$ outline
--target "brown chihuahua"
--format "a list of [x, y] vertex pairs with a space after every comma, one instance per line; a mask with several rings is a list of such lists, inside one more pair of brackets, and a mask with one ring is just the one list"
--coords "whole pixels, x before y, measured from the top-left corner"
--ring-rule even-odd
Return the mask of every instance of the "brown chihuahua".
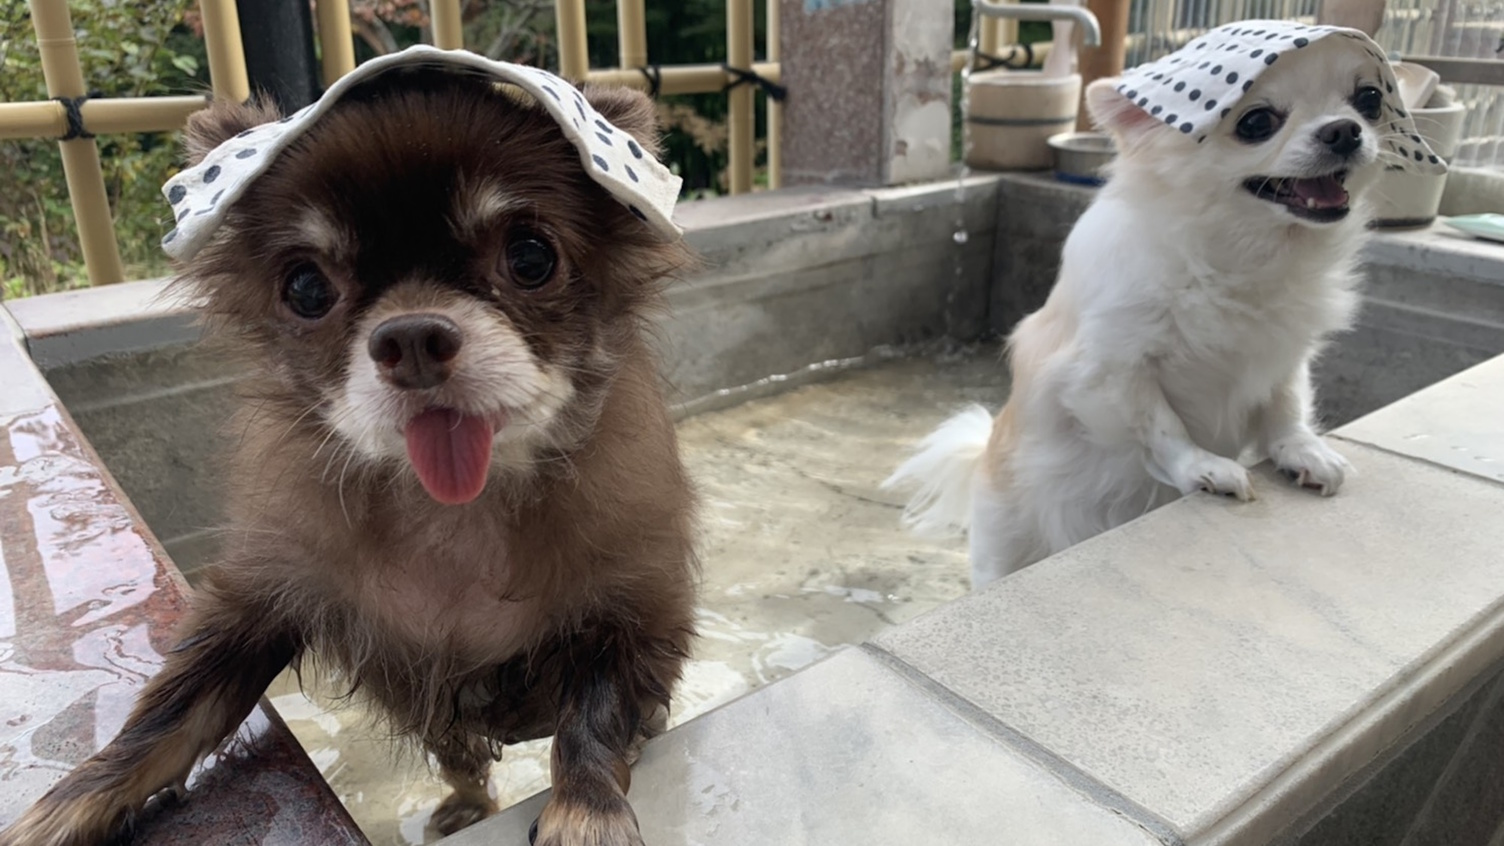
[[[374, 701], [396, 732], [420, 740], [453, 790], [433, 816], [439, 832], [452, 833], [494, 812], [487, 774], [502, 745], [553, 735], [553, 794], [534, 826], [539, 846], [625, 846], [643, 843], [626, 796], [635, 746], [661, 726], [693, 635], [696, 562], [692, 547], [693, 498], [644, 334], [644, 319], [660, 299], [660, 280], [692, 260], [681, 240], [665, 237], [586, 172], [580, 151], [541, 104], [478, 74], [406, 68], [354, 85], [234, 199], [215, 238], [183, 267], [183, 282], [206, 304], [210, 333], [246, 356], [254, 374], [235, 429], [226, 553], [205, 575], [179, 642], [148, 686], [118, 738], [51, 789], [0, 837], [2, 846], [99, 845], [126, 831], [149, 797], [182, 784], [196, 762], [236, 729], [279, 671], [313, 658]], [[657, 150], [655, 108], [637, 92], [590, 90], [583, 98], [636, 156]], [[191, 119], [186, 141], [190, 161], [278, 116], [260, 107], [219, 104]]]

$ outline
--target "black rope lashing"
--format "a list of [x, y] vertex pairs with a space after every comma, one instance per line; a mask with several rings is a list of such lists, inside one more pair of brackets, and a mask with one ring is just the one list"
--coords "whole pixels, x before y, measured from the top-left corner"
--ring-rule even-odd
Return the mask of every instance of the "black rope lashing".
[[67, 125], [67, 132], [58, 140], [65, 141], [80, 139], [91, 139], [95, 137], [93, 133], [88, 132], [85, 127], [81, 110], [82, 105], [93, 96], [100, 96], [98, 91], [89, 94], [71, 98], [67, 97], [58, 97], [52, 98], [64, 106]]
[[727, 92], [736, 87], [745, 84], [751, 84], [763, 90], [766, 95], [775, 101], [782, 102], [787, 94], [787, 89], [783, 86], [773, 82], [751, 70], [734, 68], [727, 64], [722, 64], [723, 70], [734, 78], [723, 87], [722, 92]]
[[662, 75], [661, 67], [657, 65], [652, 65], [638, 68], [648, 82], [649, 88], [649, 97], [656, 100], [660, 95], [661, 91]]
[[[986, 71], [1001, 67], [1015, 70], [1029, 68], [1033, 63], [1033, 51], [1031, 45], [1024, 44], [1010, 46], [1007, 56], [996, 56], [978, 50], [974, 53], [976, 64], [972, 71]], [[1020, 52], [1023, 56], [1020, 62]]]

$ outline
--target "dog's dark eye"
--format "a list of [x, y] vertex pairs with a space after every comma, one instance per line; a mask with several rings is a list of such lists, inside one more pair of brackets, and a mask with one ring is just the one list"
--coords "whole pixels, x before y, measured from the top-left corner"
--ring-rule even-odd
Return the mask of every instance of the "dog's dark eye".
[[1263, 107], [1251, 110], [1240, 118], [1236, 127], [1236, 135], [1241, 140], [1252, 143], [1264, 142], [1280, 130], [1285, 120], [1282, 115], [1270, 108]]
[[1354, 96], [1352, 103], [1354, 107], [1362, 116], [1371, 121], [1377, 120], [1381, 114], [1381, 108], [1383, 101], [1383, 95], [1378, 88], [1371, 86], [1366, 86], [1359, 89]]
[[339, 293], [317, 268], [311, 265], [300, 265], [289, 274], [283, 292], [283, 299], [294, 314], [309, 320], [315, 320], [327, 315], [339, 299]]
[[547, 283], [553, 276], [557, 262], [555, 253], [551, 246], [539, 236], [531, 233], [522, 233], [513, 237], [507, 245], [505, 257], [509, 276], [517, 286], [526, 289], [535, 289]]

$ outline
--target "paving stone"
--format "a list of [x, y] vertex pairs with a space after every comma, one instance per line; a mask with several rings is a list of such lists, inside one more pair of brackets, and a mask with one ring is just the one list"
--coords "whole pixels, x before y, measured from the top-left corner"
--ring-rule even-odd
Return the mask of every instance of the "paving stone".
[[[697, 845], [734, 846], [861, 844], [865, 846], [911, 846], [922, 843], [1052, 846], [1072, 844], [1149, 846], [1158, 842], [1133, 824], [1093, 803], [1046, 770], [994, 739], [862, 651], [853, 649], [680, 727], [650, 743], [634, 771], [631, 798], [647, 842], [659, 846]], [[526, 832], [545, 799], [540, 795], [445, 841], [447, 846], [526, 842]]]

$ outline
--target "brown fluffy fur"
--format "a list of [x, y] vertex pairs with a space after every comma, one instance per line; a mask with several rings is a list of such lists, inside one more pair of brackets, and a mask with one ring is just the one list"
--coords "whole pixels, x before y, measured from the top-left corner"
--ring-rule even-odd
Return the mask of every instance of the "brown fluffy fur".
[[[3, 846], [95, 845], [123, 830], [150, 795], [176, 784], [239, 723], [283, 666], [312, 658], [329, 665], [378, 705], [396, 732], [420, 739], [454, 789], [434, 819], [447, 834], [495, 810], [484, 788], [488, 763], [502, 744], [554, 734], [554, 796], [540, 818], [537, 843], [615, 846], [641, 843], [625, 791], [633, 745], [660, 725], [693, 635], [692, 497], [643, 333], [642, 318], [659, 300], [659, 279], [690, 258], [681, 245], [663, 241], [582, 172], [577, 153], [537, 105], [516, 101], [475, 78], [402, 71], [365, 84], [290, 148], [233, 208], [222, 231], [182, 274], [205, 305], [213, 334], [247, 357], [256, 371], [236, 428], [224, 559], [206, 575], [180, 645], [149, 685], [119, 738], [60, 782], [0, 838]], [[443, 506], [429, 498], [405, 464], [358, 454], [328, 423], [328, 391], [344, 379], [361, 316], [372, 308], [409, 308], [428, 300], [479, 303], [515, 329], [535, 357], [568, 375], [573, 395], [526, 452], [495, 459], [485, 491], [466, 506]], [[313, 327], [294, 320], [280, 300], [301, 214], [320, 210], [351, 238], [348, 254], [317, 257], [344, 296], [338, 310]], [[550, 233], [561, 259], [560, 277], [534, 292], [497, 280], [496, 263], [507, 229], [518, 222]], [[488, 181], [526, 203], [483, 232], [459, 235], [451, 205], [466, 186]], [[273, 117], [256, 106], [219, 105], [192, 118], [185, 146], [194, 160], [236, 132]], [[650, 150], [657, 148], [652, 106], [633, 92], [591, 91], [591, 104]]]

